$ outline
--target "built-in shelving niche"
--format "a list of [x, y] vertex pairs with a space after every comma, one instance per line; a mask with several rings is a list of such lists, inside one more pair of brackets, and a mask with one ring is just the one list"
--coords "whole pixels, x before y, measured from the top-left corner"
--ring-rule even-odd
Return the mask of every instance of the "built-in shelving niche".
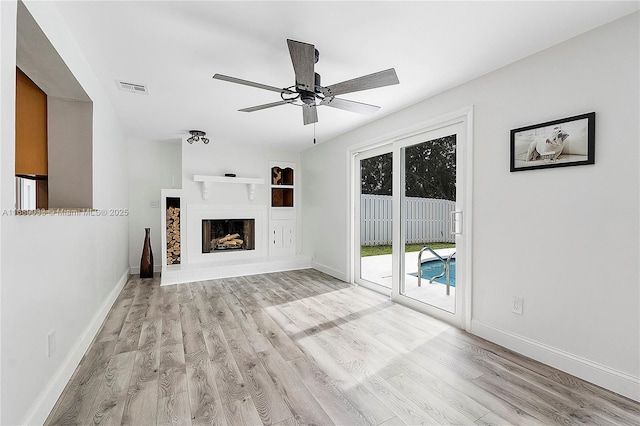
[[166, 250], [167, 255], [166, 264], [170, 265], [181, 264], [181, 246], [180, 203], [180, 197], [166, 197]]
[[288, 167], [282, 168], [276, 166], [271, 168], [271, 207], [294, 207], [294, 202], [293, 198], [294, 192], [294, 170]]

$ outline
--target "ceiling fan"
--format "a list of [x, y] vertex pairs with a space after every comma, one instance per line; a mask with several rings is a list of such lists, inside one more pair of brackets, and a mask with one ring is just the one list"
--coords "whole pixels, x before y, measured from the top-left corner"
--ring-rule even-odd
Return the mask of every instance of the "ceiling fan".
[[400, 83], [393, 68], [360, 77], [325, 87], [321, 85], [320, 75], [314, 71], [314, 64], [319, 60], [319, 53], [314, 45], [288, 39], [287, 42], [295, 74], [295, 85], [285, 88], [279, 88], [216, 73], [212, 78], [225, 81], [249, 86], [280, 93], [281, 101], [240, 109], [241, 112], [252, 112], [286, 104], [292, 104], [302, 107], [304, 125], [318, 122], [316, 107], [320, 104], [348, 111], [364, 114], [370, 114], [375, 112], [381, 107], [373, 105], [337, 98], [338, 95], [387, 86]]

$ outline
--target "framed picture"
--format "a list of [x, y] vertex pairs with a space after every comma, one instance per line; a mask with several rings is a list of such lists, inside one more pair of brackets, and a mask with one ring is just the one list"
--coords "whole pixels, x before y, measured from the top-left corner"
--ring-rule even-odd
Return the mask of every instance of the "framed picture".
[[511, 130], [510, 135], [511, 148], [510, 165], [510, 172], [546, 168], [594, 164], [595, 132], [595, 112], [585, 114]]

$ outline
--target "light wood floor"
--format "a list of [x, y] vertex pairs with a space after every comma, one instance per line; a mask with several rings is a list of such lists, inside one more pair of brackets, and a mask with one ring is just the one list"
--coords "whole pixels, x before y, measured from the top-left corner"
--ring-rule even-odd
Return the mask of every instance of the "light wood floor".
[[392, 302], [378, 294], [336, 280], [312, 269], [160, 287], [159, 280], [131, 278], [118, 298], [104, 324], [45, 424], [123, 424], [138, 425], [171, 424], [285, 425], [312, 424], [319, 425], [486, 424], [579, 424], [640, 425], [640, 404], [519, 355]]

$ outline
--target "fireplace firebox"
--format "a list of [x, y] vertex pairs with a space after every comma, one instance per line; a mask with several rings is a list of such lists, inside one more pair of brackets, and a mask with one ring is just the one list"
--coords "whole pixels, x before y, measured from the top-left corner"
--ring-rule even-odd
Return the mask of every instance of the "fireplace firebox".
[[202, 253], [214, 253], [229, 252], [255, 249], [255, 219], [202, 219]]

